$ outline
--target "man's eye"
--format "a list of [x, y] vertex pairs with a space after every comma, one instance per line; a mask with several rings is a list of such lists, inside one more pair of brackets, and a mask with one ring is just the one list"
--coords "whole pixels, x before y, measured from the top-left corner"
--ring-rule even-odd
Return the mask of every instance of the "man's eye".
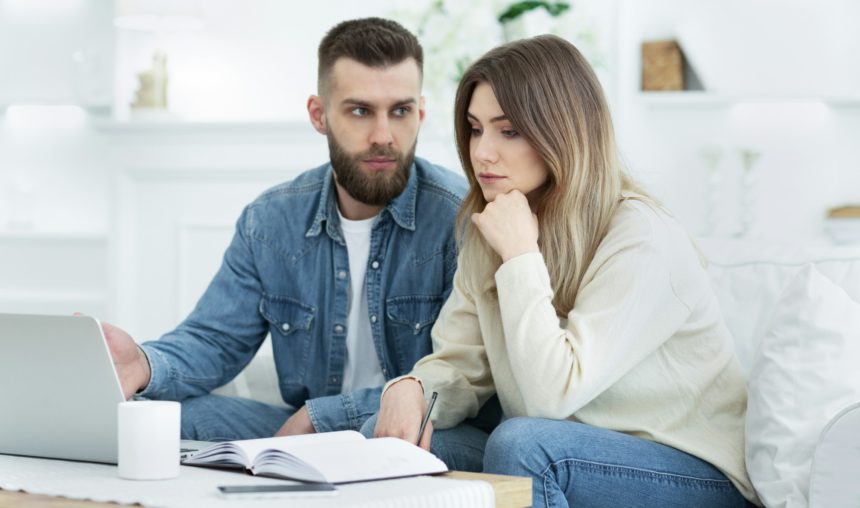
[[367, 115], [369, 113], [368, 112], [367, 108], [361, 107], [356, 107], [351, 110], [351, 113], [356, 116], [362, 117]]
[[399, 108], [394, 109], [393, 114], [398, 117], [404, 117], [408, 115], [412, 108], [408, 107], [399, 107]]

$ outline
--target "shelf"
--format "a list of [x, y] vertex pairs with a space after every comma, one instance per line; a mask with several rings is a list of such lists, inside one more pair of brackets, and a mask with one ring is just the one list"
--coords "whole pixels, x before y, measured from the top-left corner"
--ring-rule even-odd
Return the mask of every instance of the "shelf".
[[16, 229], [6, 229], [0, 228], [0, 241], [95, 241], [100, 242], [107, 241], [107, 233], [100, 231], [54, 231], [46, 230]]
[[290, 120], [230, 121], [192, 121], [177, 119], [152, 119], [130, 120], [126, 121], [100, 118], [91, 118], [89, 123], [92, 128], [98, 131], [114, 134], [171, 133], [227, 133], [231, 134], [237, 132], [252, 134], [269, 133], [276, 133], [280, 135], [307, 135], [315, 132], [308, 121]]
[[649, 106], [670, 107], [688, 106], [705, 107], [724, 107], [742, 103], [823, 103], [838, 107], [860, 107], [860, 96], [802, 96], [788, 95], [784, 96], [772, 95], [725, 95], [712, 92], [691, 91], [683, 92], [656, 92], [638, 92], [638, 99], [644, 104]]

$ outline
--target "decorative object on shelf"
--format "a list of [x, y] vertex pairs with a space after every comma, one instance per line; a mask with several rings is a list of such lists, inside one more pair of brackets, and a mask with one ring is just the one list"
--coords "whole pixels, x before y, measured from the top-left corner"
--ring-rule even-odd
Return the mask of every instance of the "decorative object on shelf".
[[152, 59], [152, 67], [137, 74], [139, 82], [138, 88], [135, 94], [135, 100], [129, 105], [134, 109], [142, 109], [140, 108], [166, 110], [168, 105], [167, 94], [168, 75], [167, 66], [167, 54], [162, 50], [158, 50], [154, 52]]
[[522, 22], [524, 18], [522, 16], [527, 12], [542, 8], [552, 17], [557, 17], [570, 9], [570, 5], [566, 2], [550, 2], [534, 0], [523, 0], [511, 4], [497, 18], [502, 27], [504, 39], [507, 42], [523, 38], [528, 36], [525, 27]]
[[723, 209], [720, 189], [723, 179], [722, 173], [719, 165], [723, 155], [723, 150], [721, 146], [717, 145], [710, 145], [702, 147], [698, 152], [705, 164], [707, 171], [706, 179], [705, 218], [705, 227], [701, 236], [713, 236], [718, 232], [720, 220], [720, 211]]
[[641, 46], [642, 60], [642, 91], [679, 91], [685, 89], [685, 77], [684, 73], [685, 63], [684, 56], [680, 46], [676, 40], [662, 40], [658, 41], [643, 42]]
[[825, 231], [836, 244], [853, 244], [860, 243], [860, 204], [853, 205], [847, 205], [831, 208], [827, 212], [824, 227]]
[[748, 148], [740, 148], [740, 153], [742, 165], [742, 170], [740, 178], [739, 223], [739, 227], [735, 234], [736, 237], [746, 237], [750, 234], [755, 218], [755, 206], [757, 198], [757, 184], [758, 176], [755, 167], [761, 156], [761, 152]]

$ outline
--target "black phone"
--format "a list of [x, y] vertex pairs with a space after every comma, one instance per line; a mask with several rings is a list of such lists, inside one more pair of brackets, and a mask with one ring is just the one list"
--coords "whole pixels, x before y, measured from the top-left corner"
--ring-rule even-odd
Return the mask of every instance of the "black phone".
[[291, 496], [300, 497], [333, 496], [338, 494], [338, 491], [333, 484], [325, 483], [314, 483], [298, 484], [288, 483], [290, 484], [244, 485], [218, 486], [219, 495], [226, 498], [245, 498], [286, 497]]

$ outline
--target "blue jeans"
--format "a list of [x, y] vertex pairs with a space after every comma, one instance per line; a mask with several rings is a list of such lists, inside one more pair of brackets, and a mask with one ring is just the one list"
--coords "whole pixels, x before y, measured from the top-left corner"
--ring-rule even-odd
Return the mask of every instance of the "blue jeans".
[[248, 399], [210, 394], [186, 399], [181, 404], [181, 439], [208, 441], [223, 441], [272, 437], [295, 411], [294, 409], [278, 407]]
[[718, 470], [706, 462], [671, 447], [621, 433], [570, 421], [519, 417], [504, 421], [490, 434], [484, 457], [484, 472], [531, 477], [533, 482], [533, 507], [540, 507], [693, 507], [702, 508], [745, 507], [748, 503], [731, 482]]

